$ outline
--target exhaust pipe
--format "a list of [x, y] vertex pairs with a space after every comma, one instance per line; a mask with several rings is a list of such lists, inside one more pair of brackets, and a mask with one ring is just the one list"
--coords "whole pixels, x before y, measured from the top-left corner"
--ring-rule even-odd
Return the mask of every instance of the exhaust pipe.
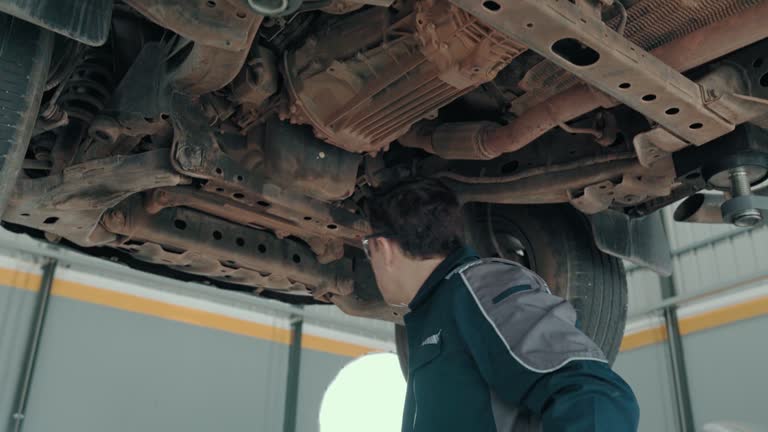
[[675, 210], [673, 216], [674, 220], [678, 222], [684, 222], [714, 224], [721, 224], [725, 223], [721, 210], [721, 206], [724, 202], [725, 198], [723, 194], [713, 194], [697, 193], [684, 200]]
[[[399, 139], [400, 144], [407, 147], [418, 148], [446, 159], [489, 160], [506, 153], [518, 151], [557, 126], [600, 107], [611, 107], [618, 104], [608, 96], [585, 85], [578, 85], [553, 96], [525, 112], [505, 126], [485, 122], [447, 123], [440, 125], [420, 123]], [[714, 60], [724, 55], [768, 37], [768, 28], [765, 24], [765, 16], [768, 11], [768, 3], [764, 2], [746, 10], [681, 37], [651, 51], [654, 56], [671, 67], [681, 72], [689, 70]]]

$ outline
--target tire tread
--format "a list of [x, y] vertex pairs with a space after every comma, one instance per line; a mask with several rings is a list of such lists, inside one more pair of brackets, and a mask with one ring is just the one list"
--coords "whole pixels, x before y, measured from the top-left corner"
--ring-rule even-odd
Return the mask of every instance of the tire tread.
[[53, 44], [53, 36], [51, 32], [5, 14], [0, 14], [0, 216], [2, 216], [16, 180], [35, 124], [47, 75]]

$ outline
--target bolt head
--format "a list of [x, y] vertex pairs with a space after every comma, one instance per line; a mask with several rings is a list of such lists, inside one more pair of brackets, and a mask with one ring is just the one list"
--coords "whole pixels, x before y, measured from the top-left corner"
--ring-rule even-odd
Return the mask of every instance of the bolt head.
[[189, 146], [184, 146], [179, 148], [177, 152], [177, 160], [182, 168], [186, 170], [191, 170], [201, 165], [202, 163], [202, 152], [200, 149]]
[[761, 212], [756, 209], [749, 209], [736, 214], [733, 218], [733, 225], [740, 227], [752, 227], [762, 222], [763, 218]]
[[108, 215], [107, 221], [110, 226], [117, 227], [121, 227], [125, 225], [126, 219], [125, 215], [122, 211], [118, 210], [112, 210]]

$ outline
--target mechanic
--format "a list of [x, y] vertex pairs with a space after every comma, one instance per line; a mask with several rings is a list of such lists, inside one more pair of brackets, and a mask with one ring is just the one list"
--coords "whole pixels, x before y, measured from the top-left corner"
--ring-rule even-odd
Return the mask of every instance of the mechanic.
[[611, 370], [601, 349], [577, 328], [575, 311], [567, 301], [552, 295], [541, 277], [517, 263], [496, 259], [480, 259], [474, 251], [464, 246], [462, 210], [453, 192], [438, 180], [418, 179], [376, 193], [369, 201], [369, 217], [374, 232], [363, 240], [363, 247], [372, 265], [380, 291], [388, 305], [410, 308], [405, 318], [408, 343], [408, 383], [402, 430], [406, 432], [577, 431], [637, 431], [639, 410], [635, 396], [626, 382]]

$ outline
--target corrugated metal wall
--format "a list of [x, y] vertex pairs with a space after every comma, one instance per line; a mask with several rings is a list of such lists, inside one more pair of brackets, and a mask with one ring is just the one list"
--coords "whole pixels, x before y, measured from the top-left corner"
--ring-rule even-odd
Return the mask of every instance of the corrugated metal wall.
[[[680, 309], [678, 315], [683, 317], [682, 349], [686, 366], [684, 373], [688, 380], [695, 430], [700, 430], [708, 422], [729, 421], [768, 426], [768, 412], [764, 408], [764, 390], [768, 382], [764, 369], [768, 356], [768, 347], [759, 342], [768, 327], [768, 318], [759, 317], [760, 312], [750, 314], [748, 318], [732, 320], [725, 324], [707, 328], [696, 316], [703, 303], [728, 305], [735, 302], [740, 307], [755, 299], [767, 298], [768, 292], [768, 227], [744, 229], [727, 226], [677, 223], [672, 220], [670, 208], [663, 212], [673, 253], [673, 282]], [[629, 329], [636, 327], [652, 329], [660, 324], [655, 341], [619, 354], [615, 367], [635, 389], [641, 404], [641, 432], [678, 431], [670, 357], [671, 346], [664, 339], [665, 328], [658, 307], [662, 301], [660, 277], [653, 272], [628, 264], [629, 302]], [[692, 317], [694, 322], [686, 323], [686, 319]], [[696, 325], [705, 327], [702, 331], [696, 329]], [[745, 292], [755, 292], [746, 297]]]
[[766, 388], [768, 384], [768, 374], [765, 367], [768, 362], [768, 346], [765, 342], [768, 325], [768, 316], [743, 321], [729, 325], [685, 336], [684, 345], [694, 418], [698, 427], [711, 422], [735, 422], [760, 427], [750, 430], [759, 431], [768, 430], [768, 411], [766, 407]]
[[[228, 430], [279, 432], [283, 430], [289, 358], [289, 319], [303, 316], [306, 346], [301, 351], [299, 383], [297, 431], [317, 432], [319, 407], [327, 387], [339, 370], [363, 350], [391, 349], [393, 336], [391, 324], [350, 319], [332, 306], [300, 310], [283, 304], [141, 274], [112, 263], [37, 244], [29, 249], [61, 260], [50, 299], [23, 424], [23, 432], [172, 430], [197, 431]], [[0, 324], [0, 432], [15, 430], [13, 419], [31, 326], [34, 319], [44, 258], [22, 252], [9, 252], [0, 248]], [[0, 246], [12, 246], [0, 232]]]
[[[163, 429], [206, 430], [217, 429], [278, 431], [282, 429], [288, 349], [287, 345], [190, 325], [64, 298], [53, 298], [30, 400], [25, 431], [71, 430], [132, 430]], [[708, 421], [733, 419], [768, 424], [768, 410], [761, 409], [766, 380], [764, 366], [768, 353], [763, 345], [755, 343], [765, 331], [768, 318], [754, 318], [686, 335], [683, 340], [695, 422], [699, 428]], [[674, 280], [684, 307], [704, 301], [690, 296], [731, 286], [759, 284], [768, 256], [768, 227], [746, 231], [729, 228], [669, 223], [670, 240], [676, 253]], [[0, 252], [6, 279], [11, 275], [14, 288], [0, 287], [0, 416], [11, 419], [19, 379], [40, 280], [41, 261], [28, 254]], [[641, 403], [641, 431], [674, 431], [677, 425], [668, 346], [664, 341], [660, 339], [620, 354], [615, 367], [634, 386]], [[353, 358], [305, 348], [302, 353], [299, 387], [297, 431], [316, 431], [319, 406], [328, 383]], [[343, 333], [352, 338], [371, 338], [392, 346], [392, 324], [349, 318], [333, 308], [311, 307], [306, 309], [305, 327], [322, 327], [326, 333]], [[659, 277], [655, 273], [630, 266], [628, 272], [630, 296], [630, 325], [659, 325], [659, 310], [653, 308], [662, 301]], [[224, 303], [239, 303], [232, 295], [207, 288], [200, 290], [200, 302], [213, 297]], [[115, 265], [98, 261], [96, 268], [107, 274]], [[162, 292], [165, 288], [149, 280], [142, 283]], [[739, 288], [707, 298], [726, 298]], [[275, 314], [287, 320], [289, 308]]]
[[675, 419], [673, 395], [671, 385], [671, 372], [668, 366], [666, 348], [664, 344], [655, 344], [626, 353], [620, 353], [614, 365], [614, 370], [620, 374], [632, 387], [638, 400], [641, 412], [640, 431], [647, 432], [675, 431]]
[[25, 432], [64, 430], [131, 432], [149, 430], [208, 431], [225, 429], [231, 431], [279, 431], [282, 426], [288, 346], [219, 331], [84, 303], [74, 300], [54, 297], [51, 302], [32, 387], [24, 427]]
[[[33, 323], [32, 318], [36, 303], [36, 293], [29, 289], [17, 289], [4, 285], [0, 285], [0, 420], [0, 430], [4, 430], [5, 423], [11, 419], [16, 407], [16, 394], [14, 389], [18, 388], [19, 383], [23, 374], [23, 363], [29, 334]], [[0, 253], [0, 262], [7, 270], [1, 270], [12, 276], [13, 285], [32, 288], [40, 285], [39, 277], [40, 269], [39, 262], [32, 257], [18, 254], [8, 255]], [[36, 273], [37, 277], [29, 276]]]
[[720, 225], [686, 224], [672, 222], [671, 215], [668, 211], [666, 217], [673, 229], [670, 230], [670, 245], [676, 253], [675, 264], [675, 283], [680, 294], [695, 294], [729, 286], [746, 278], [758, 276], [767, 272], [766, 260], [768, 256], [768, 229], [764, 226], [750, 230]]
[[[728, 287], [742, 282], [746, 279], [768, 275], [768, 229], [765, 225], [754, 229], [745, 229], [722, 225], [689, 224], [673, 222], [671, 211], [663, 211], [671, 246], [675, 256], [673, 262], [673, 276], [678, 295], [694, 295]], [[628, 264], [629, 301], [629, 316], [658, 304], [661, 300], [661, 291], [658, 277], [654, 272]]]
[[[298, 411], [296, 430], [300, 432], [317, 430], [320, 405], [326, 390], [335, 377], [337, 373], [353, 359], [328, 355], [324, 353], [305, 351], [302, 356], [300, 373]], [[380, 340], [385, 341], [394, 347], [394, 331], [391, 323], [381, 321], [365, 320], [347, 315], [336, 308], [323, 306], [310, 306], [305, 308], [319, 322], [324, 321], [326, 327], [346, 334], [369, 337], [374, 337]], [[312, 320], [308, 320], [308, 324], [312, 325]]]
[[659, 303], [662, 299], [660, 283], [658, 274], [650, 270], [639, 268], [630, 265], [626, 266], [634, 270], [627, 271], [628, 285], [628, 315], [632, 317], [641, 312]]

